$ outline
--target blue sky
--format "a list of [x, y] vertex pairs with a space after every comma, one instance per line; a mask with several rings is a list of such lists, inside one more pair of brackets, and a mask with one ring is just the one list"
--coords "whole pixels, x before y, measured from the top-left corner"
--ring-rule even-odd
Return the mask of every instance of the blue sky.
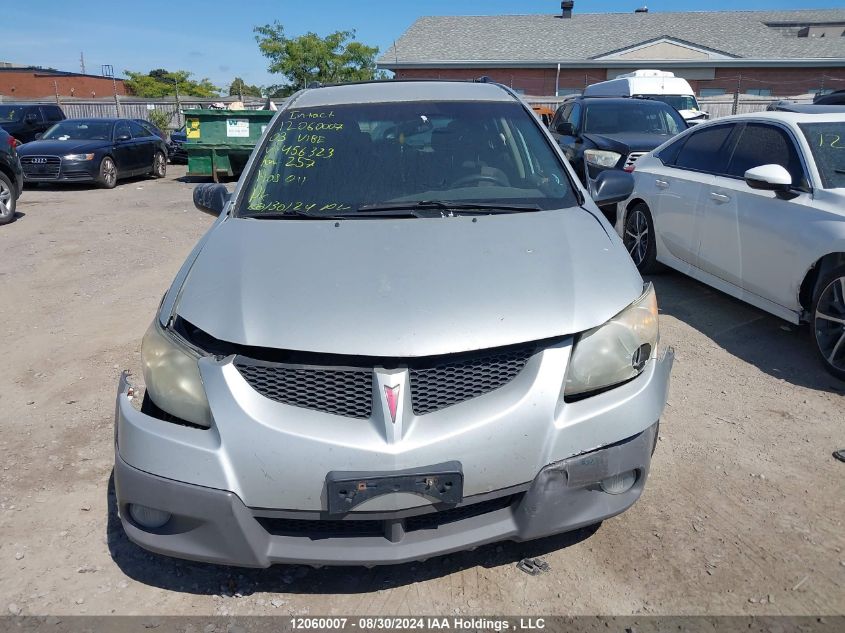
[[[254, 26], [279, 20], [291, 37], [310, 31], [323, 35], [335, 30], [356, 30], [358, 39], [384, 50], [420, 15], [500, 14], [505, 13], [558, 13], [559, 0], [340, 0], [253, 0], [227, 1], [216, 8], [214, 0], [148, 0], [132, 3], [97, 0], [42, 0], [35, 15], [30, 4], [9, 0], [2, 9], [3, 34], [0, 38], [0, 61], [55, 67], [62, 70], [79, 71], [79, 53], [84, 50], [87, 72], [99, 74], [101, 64], [111, 64], [117, 74], [127, 69], [145, 71], [155, 68], [190, 70], [197, 77], [209, 77], [216, 85], [227, 86], [234, 76], [242, 76], [247, 83], [264, 85], [281, 82], [279, 78], [266, 72], [267, 60], [259, 54], [252, 30]], [[690, 10], [758, 10], [842, 7], [842, 0], [613, 0], [609, 1], [576, 0], [575, 12], [629, 12], [646, 3], [651, 11]]]

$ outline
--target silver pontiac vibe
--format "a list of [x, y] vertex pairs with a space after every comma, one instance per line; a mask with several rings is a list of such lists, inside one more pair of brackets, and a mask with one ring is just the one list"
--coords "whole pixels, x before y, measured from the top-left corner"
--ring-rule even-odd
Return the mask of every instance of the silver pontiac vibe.
[[[140, 412], [131, 405], [126, 375], [120, 381], [117, 399], [115, 477], [119, 514], [128, 537], [148, 550], [188, 559], [257, 567], [280, 563], [376, 565], [412, 561], [505, 539], [524, 541], [596, 523], [630, 508], [644, 489], [667, 391], [673, 353], [658, 354], [658, 308], [653, 287], [644, 283], [619, 239], [577, 180], [554, 141], [519, 97], [499, 84], [455, 82], [381, 82], [309, 89], [295, 94], [265, 132], [233, 194], [220, 185], [201, 185], [194, 194], [197, 207], [220, 215], [180, 269], [142, 343], [146, 392]], [[631, 175], [610, 171], [599, 177], [591, 194], [596, 203], [613, 204], [631, 195]]]

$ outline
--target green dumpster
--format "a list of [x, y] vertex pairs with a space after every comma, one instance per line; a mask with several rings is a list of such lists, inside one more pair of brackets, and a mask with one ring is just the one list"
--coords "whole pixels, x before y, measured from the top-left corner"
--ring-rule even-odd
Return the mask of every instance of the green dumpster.
[[211, 176], [216, 183], [221, 176], [237, 176], [242, 172], [251, 153], [275, 113], [268, 110], [232, 110], [210, 109], [192, 109], [183, 111], [186, 123], [186, 142], [184, 146], [188, 156], [188, 176]]

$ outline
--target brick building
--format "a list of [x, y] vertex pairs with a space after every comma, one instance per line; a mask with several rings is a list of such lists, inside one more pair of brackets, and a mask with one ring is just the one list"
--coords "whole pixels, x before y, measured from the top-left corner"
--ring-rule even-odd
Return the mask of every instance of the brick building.
[[118, 95], [127, 95], [123, 79], [116, 79], [113, 84], [112, 78], [95, 75], [67, 72], [31, 67], [0, 66], [0, 96], [5, 100], [55, 97], [58, 92], [59, 97], [77, 97], [84, 98], [101, 97], [113, 95], [116, 87]]
[[573, 2], [563, 2], [560, 15], [445, 16], [419, 18], [378, 61], [379, 67], [394, 71], [397, 79], [414, 78], [469, 79], [484, 75], [529, 95], [563, 95], [581, 91], [585, 85], [643, 68], [667, 70], [687, 79], [700, 96], [739, 92], [749, 94], [784, 96], [845, 88], [845, 9], [784, 11], [646, 12], [591, 14], [573, 11]]

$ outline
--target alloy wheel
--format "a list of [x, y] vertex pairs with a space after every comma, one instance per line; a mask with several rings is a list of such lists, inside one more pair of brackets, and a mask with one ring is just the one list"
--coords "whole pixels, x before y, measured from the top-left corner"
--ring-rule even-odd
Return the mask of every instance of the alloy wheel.
[[104, 181], [110, 186], [116, 181], [116, 168], [114, 163], [111, 159], [107, 158], [103, 161], [102, 169]]
[[12, 190], [0, 179], [0, 217], [6, 217], [12, 213]]
[[649, 234], [648, 223], [644, 213], [639, 209], [634, 209], [626, 222], [623, 242], [636, 266], [640, 267], [647, 255]]
[[163, 154], [158, 151], [155, 156], [154, 163], [154, 174], [158, 177], [164, 177], [166, 174], [166, 160]]
[[827, 363], [834, 368], [841, 371], [845, 371], [845, 276], [833, 279], [822, 291], [817, 302], [814, 323], [814, 330], [818, 348]]

